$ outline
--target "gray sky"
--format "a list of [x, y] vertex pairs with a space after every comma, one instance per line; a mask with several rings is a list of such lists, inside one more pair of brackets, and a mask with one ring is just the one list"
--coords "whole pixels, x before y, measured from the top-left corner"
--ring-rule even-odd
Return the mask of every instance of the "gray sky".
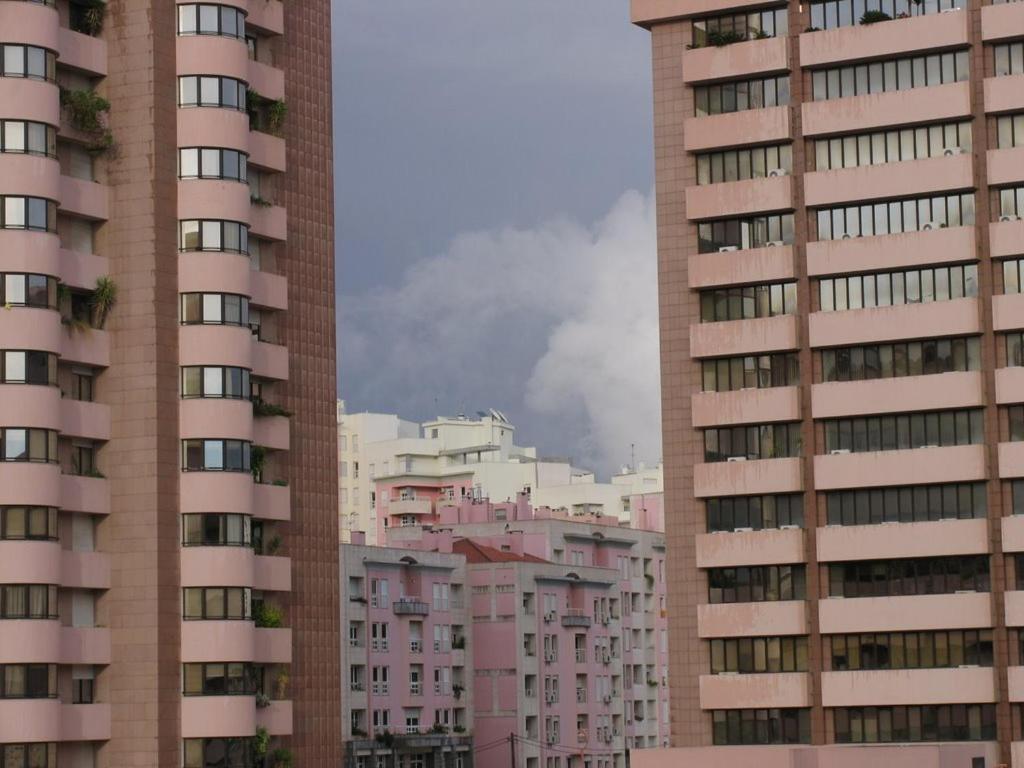
[[520, 443], [537, 445], [545, 454], [572, 456], [606, 471], [629, 458], [629, 442], [637, 442], [638, 455], [652, 462], [660, 456], [653, 238], [649, 36], [628, 23], [628, 0], [334, 0], [334, 87], [339, 324], [339, 388], [350, 409], [395, 412], [414, 419], [494, 407], [505, 411], [519, 428]]

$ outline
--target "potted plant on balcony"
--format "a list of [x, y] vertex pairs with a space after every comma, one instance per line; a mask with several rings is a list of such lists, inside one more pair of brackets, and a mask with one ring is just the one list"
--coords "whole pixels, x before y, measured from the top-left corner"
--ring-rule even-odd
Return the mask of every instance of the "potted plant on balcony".
[[394, 735], [387, 729], [378, 732], [374, 737], [376, 742], [386, 748], [390, 748], [394, 745], [395, 739]]
[[108, 276], [102, 276], [97, 278], [95, 287], [89, 300], [91, 310], [93, 327], [103, 329], [110, 311], [116, 303], [118, 290], [115, 281]]
[[283, 666], [278, 668], [275, 683], [275, 694], [277, 699], [280, 700], [287, 698], [287, 687], [290, 681], [288, 670]]
[[888, 14], [879, 10], [867, 10], [862, 15], [859, 22], [862, 25], [868, 25], [884, 21], [892, 20], [892, 17]]
[[258, 765], [266, 755], [268, 750], [270, 738], [268, 730], [262, 726], [257, 726], [252, 745], [253, 753]]
[[274, 605], [262, 602], [256, 604], [254, 611], [253, 610], [255, 626], [259, 628], [281, 628], [283, 625], [283, 613], [281, 609]]
[[464, 690], [464, 688], [461, 684], [455, 683], [452, 686], [453, 697], [457, 700], [459, 700]]
[[270, 762], [273, 768], [291, 768], [293, 764], [293, 753], [288, 749], [283, 747], [275, 749], [271, 756]]

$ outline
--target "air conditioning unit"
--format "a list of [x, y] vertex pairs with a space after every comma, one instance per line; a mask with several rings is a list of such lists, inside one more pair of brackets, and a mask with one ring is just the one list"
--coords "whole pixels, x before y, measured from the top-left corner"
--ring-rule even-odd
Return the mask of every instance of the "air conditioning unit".
[[603, 702], [606, 704], [610, 704], [612, 700], [612, 698], [610, 694], [606, 694], [603, 698]]
[[551, 663], [549, 662], [553, 662], [555, 658], [553, 653], [549, 651], [550, 652], [545, 652], [544, 657], [545, 661]]
[[742, 462], [747, 460], [747, 456], [733, 456], [727, 458], [727, 462]]
[[771, 177], [783, 177], [788, 176], [788, 171], [783, 168], [776, 168], [769, 171], [768, 176]]
[[545, 693], [545, 699], [546, 703], [554, 703], [556, 699], [555, 694], [550, 691]]
[[766, 243], [766, 247], [779, 247], [784, 246], [784, 241], [769, 241]]
[[850, 449], [833, 449], [830, 451], [830, 455], [847, 455], [851, 453]]
[[947, 157], [958, 156], [964, 154], [964, 150], [960, 147], [950, 147], [943, 150], [943, 156]]
[[1010, 222], [1019, 220], [1019, 216], [1010, 214], [1006, 215], [1001, 215], [999, 218], [999, 222]]
[[723, 246], [718, 248], [718, 252], [721, 253], [738, 251], [740, 247], [736, 246]]
[[799, 530], [800, 526], [796, 525], [788, 524], [779, 526], [779, 530]]
[[734, 529], [734, 532], [752, 532], [754, 528], [750, 527], [738, 527]]
[[602, 656], [602, 663], [606, 664], [610, 664], [611, 660], [611, 658], [610, 654], [606, 653]]
[[924, 231], [929, 231], [939, 229], [939, 225], [934, 222], [926, 222], [920, 227]]

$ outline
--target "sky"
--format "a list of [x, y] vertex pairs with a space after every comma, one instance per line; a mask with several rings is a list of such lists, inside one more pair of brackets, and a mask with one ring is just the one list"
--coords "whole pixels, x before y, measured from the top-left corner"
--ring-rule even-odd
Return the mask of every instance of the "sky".
[[567, 457], [607, 475], [630, 461], [632, 443], [638, 459], [653, 463], [661, 457], [651, 127], [649, 35], [628, 23], [628, 0], [334, 0], [334, 105], [339, 391], [350, 411], [390, 412], [415, 420], [498, 408], [517, 426], [517, 443], [537, 446], [541, 455]]

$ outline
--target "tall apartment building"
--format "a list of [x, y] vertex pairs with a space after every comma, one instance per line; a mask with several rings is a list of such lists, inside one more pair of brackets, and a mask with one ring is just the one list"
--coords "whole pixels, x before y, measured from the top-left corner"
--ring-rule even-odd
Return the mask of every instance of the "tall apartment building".
[[358, 532], [353, 543], [341, 545], [342, 620], [348, 637], [341, 644], [343, 695], [341, 728], [345, 745], [345, 765], [351, 768], [375, 768], [379, 765], [414, 768], [473, 768], [472, 733], [473, 728], [472, 643], [466, 597], [468, 586], [465, 557], [451, 552], [433, 552], [364, 545]]
[[669, 584], [673, 751], [636, 760], [643, 767], [693, 759], [702, 766], [737, 765], [1024, 765], [1020, 704], [1024, 696], [1024, 490], [1021, 267], [1024, 243], [1024, 3], [983, 4], [967, 0], [810, 0], [801, 4], [720, 0], [632, 0], [633, 21], [650, 30], [652, 45]]
[[478, 762], [508, 767], [521, 768], [623, 768], [629, 752], [668, 744], [667, 617], [665, 602], [664, 537], [660, 532], [635, 529], [600, 516], [570, 516], [567, 512], [531, 507], [522, 496], [516, 504], [468, 500], [439, 509], [440, 518], [428, 525], [388, 528], [388, 544], [411, 549], [461, 553], [466, 561], [472, 644], [474, 747]]
[[333, 400], [335, 395], [330, 104], [330, 21], [327, 1], [229, 0], [223, 4], [0, 0], [0, 266], [3, 308], [0, 327], [0, 764], [40, 768], [249, 766], [265, 749], [268, 765], [339, 763], [338, 632]]

